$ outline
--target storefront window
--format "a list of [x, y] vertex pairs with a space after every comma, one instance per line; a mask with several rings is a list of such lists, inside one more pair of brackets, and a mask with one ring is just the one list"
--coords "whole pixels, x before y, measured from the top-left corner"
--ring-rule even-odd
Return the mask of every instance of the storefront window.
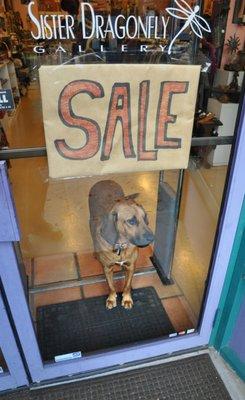
[[[1, 107], [1, 123], [0, 148], [33, 147], [45, 145], [43, 129], [41, 122], [40, 95], [38, 80], [38, 70], [41, 65], [52, 65], [74, 63], [157, 63], [201, 64], [203, 69], [201, 80], [202, 89], [199, 94], [199, 108], [207, 112], [207, 101], [209, 97], [221, 98], [222, 102], [230, 101], [238, 103], [242, 79], [243, 61], [241, 52], [244, 38], [240, 26], [234, 38], [225, 33], [229, 4], [228, 0], [216, 2], [207, 0], [200, 2], [194, 0], [166, 1], [154, 2], [116, 1], [92, 2], [87, 5], [79, 6], [79, 0], [65, 1], [42, 1], [22, 2], [18, 0], [2, 1], [0, 8], [1, 18], [0, 30], [1, 35], [0, 48], [2, 61], [0, 71], [0, 87], [4, 90], [8, 90], [12, 99], [8, 108]], [[239, 75], [234, 77], [231, 94], [229, 90], [233, 73], [228, 74], [230, 79], [216, 75], [216, 71], [225, 67], [228, 71], [236, 71]], [[39, 109], [39, 115], [34, 118], [29, 105], [32, 101]], [[74, 33], [67, 28], [69, 13], [74, 20]], [[15, 133], [20, 127], [24, 131], [20, 139]], [[67, 40], [62, 39], [65, 35], [65, 29], [68, 29]], [[110, 32], [104, 33], [109, 22]], [[101, 29], [98, 28], [99, 20], [102, 25]], [[191, 15], [191, 21], [186, 21]], [[22, 108], [22, 103], [27, 105]], [[200, 35], [202, 39], [198, 42]]]
[[[136, 172], [54, 180], [49, 177], [47, 156], [27, 158], [24, 153], [22, 159], [11, 159], [8, 164], [21, 232], [20, 246], [28, 282], [28, 300], [43, 361], [62, 361], [103, 350], [156, 339], [177, 337], [198, 332], [209, 274], [210, 264], [230, 155], [231, 144], [192, 145], [188, 169]], [[210, 138], [234, 135], [242, 84], [244, 64], [241, 51], [241, 40], [226, 44], [225, 30], [229, 8], [228, 1], [123, 1], [106, 1], [83, 4], [75, 0], [22, 2], [18, 0], [2, 1], [1, 10], [7, 17], [0, 17], [2, 63], [0, 69], [1, 89], [12, 96], [13, 106], [8, 109], [1, 109], [0, 149], [45, 147], [45, 140], [39, 74], [39, 68], [44, 65], [51, 66], [97, 64], [99, 69], [101, 64], [147, 64], [168, 64], [201, 65], [200, 82], [197, 97], [192, 138]], [[96, 241], [101, 240], [106, 259], [110, 240], [106, 218], [113, 218], [113, 224], [126, 235], [134, 229], [128, 241], [136, 243], [138, 254], [132, 253], [127, 259], [115, 258], [115, 264], [106, 267], [102, 257], [97, 254]], [[126, 201], [123, 229], [111, 211], [118, 201]], [[111, 257], [121, 256], [128, 248], [114, 240]], [[101, 225], [96, 225], [99, 217]]]
[[[47, 173], [47, 163], [45, 158], [12, 161], [10, 176], [13, 186], [22, 233], [21, 247], [28, 276], [30, 306], [45, 362], [61, 354], [76, 352], [88, 353], [119, 345], [123, 345], [141, 340], [156, 339], [161, 335], [167, 338], [179, 334], [187, 334], [197, 330], [204, 293], [227, 168], [226, 166], [212, 167], [208, 169], [196, 165], [194, 156], [190, 161], [190, 168], [185, 172], [176, 239], [176, 243], [168, 243], [173, 252], [173, 261], [167, 267], [160, 261], [160, 266], [151, 259], [165, 253], [160, 246], [169, 242], [160, 235], [173, 235], [166, 225], [161, 233], [161, 225], [168, 218], [171, 225], [171, 205], [167, 215], [164, 211], [166, 207], [166, 198], [173, 207], [178, 187], [179, 171], [167, 171], [161, 174], [160, 181], [162, 192], [159, 196], [159, 173], [151, 173], [108, 176], [102, 177], [120, 185], [125, 194], [139, 193], [138, 202], [145, 208], [149, 221], [149, 225], [155, 235], [158, 248], [154, 252], [154, 244], [140, 250], [132, 285], [136, 310], [140, 306], [140, 302], [155, 296], [164, 311], [163, 325], [156, 326], [156, 330], [148, 331], [147, 320], [143, 319], [140, 327], [136, 324], [130, 337], [126, 337], [122, 334], [108, 340], [99, 336], [98, 329], [106, 328], [106, 324], [113, 315], [114, 310], [106, 311], [106, 298], [108, 294], [108, 286], [101, 263], [94, 256], [94, 250], [89, 225], [89, 191], [101, 178], [86, 178], [57, 181], [49, 181]], [[114, 283], [117, 293], [122, 292], [124, 285], [124, 268], [117, 265], [114, 269]], [[118, 298], [119, 317], [130, 320], [130, 310], [125, 310], [120, 306], [120, 294]], [[85, 321], [90, 324], [88, 333], [95, 337], [90, 343], [83, 332]], [[98, 322], [97, 315], [100, 311], [105, 321]], [[144, 316], [136, 312], [137, 319]], [[159, 321], [162, 318], [160, 306]]]

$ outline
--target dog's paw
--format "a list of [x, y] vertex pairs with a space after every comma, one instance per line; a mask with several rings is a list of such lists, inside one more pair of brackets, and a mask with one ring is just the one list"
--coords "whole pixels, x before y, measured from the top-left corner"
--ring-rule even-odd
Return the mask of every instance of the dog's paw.
[[109, 311], [110, 310], [116, 307], [117, 305], [117, 299], [115, 298], [108, 297], [106, 303], [106, 307]]
[[124, 297], [123, 295], [122, 303], [121, 303], [124, 308], [127, 309], [132, 309], [133, 305], [133, 301], [131, 296], [129, 295], [125, 295]]

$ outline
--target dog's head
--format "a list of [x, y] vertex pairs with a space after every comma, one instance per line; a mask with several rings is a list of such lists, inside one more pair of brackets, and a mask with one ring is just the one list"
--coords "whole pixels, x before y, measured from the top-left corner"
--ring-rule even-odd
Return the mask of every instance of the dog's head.
[[132, 195], [118, 200], [108, 215], [104, 216], [102, 223], [101, 233], [105, 240], [111, 244], [116, 244], [119, 240], [129, 242], [138, 247], [145, 247], [154, 241], [154, 236], [150, 228], [147, 215], [143, 207], [135, 202], [136, 195]]

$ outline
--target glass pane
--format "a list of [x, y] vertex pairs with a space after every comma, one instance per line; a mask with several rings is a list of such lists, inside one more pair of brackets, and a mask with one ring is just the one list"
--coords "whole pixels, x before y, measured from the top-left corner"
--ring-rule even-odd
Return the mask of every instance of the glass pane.
[[[203, 14], [211, 27], [212, 35], [208, 32], [205, 23], [197, 19], [191, 25], [186, 22], [186, 15], [199, 7], [201, 2], [194, 0], [183, 1], [179, 7], [173, 0], [159, 1], [113, 1], [91, 2], [93, 9], [85, 5], [84, 18], [78, 1], [58, 1], [34, 0], [28, 14], [28, 2], [16, 0], [2, 2], [0, 21], [0, 27], [3, 31], [3, 39], [0, 48], [3, 60], [0, 70], [0, 88], [10, 90], [12, 94], [14, 107], [8, 111], [1, 110], [1, 120], [0, 147], [36, 147], [45, 145], [42, 125], [38, 123], [36, 114], [34, 118], [28, 105], [31, 100], [37, 109], [41, 121], [40, 94], [38, 84], [38, 70], [41, 65], [51, 65], [76, 63], [170, 63], [168, 51], [171, 46], [171, 63], [189, 64], [194, 63], [201, 64], [210, 75], [205, 74], [202, 84], [208, 89], [212, 89], [214, 69], [220, 64], [224, 39], [224, 35], [227, 17], [227, 8], [215, 5], [213, 1], [203, 1]], [[87, 28], [91, 25], [92, 15], [98, 15], [105, 21], [101, 30], [105, 31], [110, 14], [112, 33], [96, 35], [97, 29]], [[68, 39], [64, 40], [68, 14], [74, 21], [73, 34], [68, 34]], [[21, 126], [24, 132], [21, 141], [16, 134], [16, 130]], [[201, 33], [205, 38], [198, 47], [197, 40]], [[218, 93], [220, 96], [220, 88], [216, 88], [216, 92], [212, 91], [210, 97]], [[86, 35], [92, 38], [86, 39], [83, 30], [84, 24], [86, 28]], [[212, 45], [215, 49], [215, 59], [212, 58]], [[233, 97], [239, 97], [239, 93], [233, 93]], [[32, 134], [26, 133], [30, 130]]]
[[[24, 268], [28, 277], [29, 304], [43, 361], [60, 361], [103, 350], [151, 340], [187, 335], [198, 330], [210, 262], [230, 153], [230, 146], [192, 148], [188, 170], [184, 171], [177, 170], [112, 175], [99, 177], [59, 180], [48, 179], [47, 157], [13, 160], [7, 163], [21, 229], [21, 247]], [[40, 66], [73, 63], [161, 63], [200, 64], [202, 68], [193, 135], [199, 137], [232, 135], [234, 131], [241, 83], [236, 74], [229, 78], [237, 88], [227, 100], [227, 85], [220, 84], [223, 71], [214, 72], [220, 64], [227, 13], [213, 2], [203, 2], [204, 14], [214, 32], [211, 36], [206, 29], [202, 42], [198, 43], [194, 26], [198, 31], [197, 23], [187, 24], [186, 15], [192, 11], [197, 13], [198, 1], [167, 1], [161, 2], [109, 1], [92, 3], [95, 11], [108, 23], [110, 13], [112, 30], [119, 21], [134, 15], [143, 28], [132, 38], [115, 39], [111, 33], [104, 38], [82, 39], [83, 17], [76, 5], [76, 1], [60, 1], [38, 0], [32, 6], [31, 11], [36, 20], [27, 16], [27, 2], [5, 1], [5, 9], [11, 18], [0, 23], [5, 24], [4, 62], [0, 66], [0, 86], [13, 92], [14, 110], [1, 112], [0, 148], [24, 148], [45, 146], [41, 99], [38, 72]], [[74, 22], [75, 38], [59, 41], [69, 16]], [[36, 41], [31, 34], [38, 35], [38, 24], [45, 20], [47, 24]], [[178, 11], [171, 11], [176, 17], [169, 21], [167, 7], [181, 7], [185, 7]], [[128, 36], [133, 36], [134, 22], [127, 24]], [[232, 117], [226, 122], [227, 106]], [[88, 8], [84, 19], [90, 20]], [[11, 49], [11, 59], [6, 51]], [[46, 39], [51, 31], [52, 39]], [[171, 57], [167, 54], [171, 46]]]
[[[40, 347], [45, 361], [52, 360], [57, 356], [80, 351], [88, 355], [93, 351], [155, 338], [188, 334], [197, 329], [221, 201], [227, 167], [220, 166], [207, 169], [196, 165], [196, 158], [190, 160], [190, 166], [184, 175], [182, 196], [175, 244], [175, 231], [167, 226], [165, 213], [161, 212], [166, 205], [166, 198], [159, 195], [159, 181], [169, 196], [175, 199], [179, 182], [179, 171], [165, 171], [159, 178], [159, 173], [152, 173], [121, 175], [53, 181], [48, 179], [47, 163], [45, 158], [35, 158], [11, 161], [10, 177], [13, 187], [22, 234], [21, 247], [29, 283], [29, 294], [30, 306], [37, 331]], [[109, 289], [102, 263], [95, 258], [93, 242], [90, 229], [89, 193], [97, 182], [104, 181], [100, 187], [100, 196], [108, 196], [107, 179], [121, 187], [125, 195], [140, 193], [136, 202], [143, 206], [149, 221], [149, 227], [156, 236], [155, 243], [143, 248], [139, 248], [132, 284], [132, 296], [135, 303], [132, 309], [121, 315], [124, 310], [120, 303], [125, 281], [125, 265], [113, 265], [114, 277], [113, 284], [118, 295], [116, 309], [106, 311], [106, 299], [109, 293]], [[134, 327], [127, 338], [122, 333], [109, 341], [97, 334], [107, 328], [108, 319], [112, 319], [110, 329], [114, 329], [113, 315], [121, 319], [118, 324], [127, 324], [131, 313], [139, 311], [138, 320], [142, 325]], [[152, 294], [159, 307], [155, 313], [156, 332], [147, 330], [149, 298]], [[161, 236], [161, 223], [165, 237], [169, 235], [172, 254], [168, 260], [168, 252], [159, 253], [159, 242], [164, 248], [166, 240]], [[163, 257], [157, 264], [155, 260], [160, 253]], [[97, 314], [101, 312], [101, 319], [98, 323]], [[85, 320], [89, 327], [84, 329]], [[175, 221], [170, 218], [170, 224]], [[167, 269], [165, 264], [169, 260]], [[157, 321], [159, 317], [160, 329]]]
[[207, 169], [203, 167], [198, 168], [191, 162], [190, 168], [186, 171], [184, 180], [181, 205], [173, 267], [173, 276], [176, 282], [181, 288], [184, 301], [196, 326], [200, 315], [201, 308], [206, 281], [214, 240], [224, 186], [227, 170], [227, 166], [217, 166]]

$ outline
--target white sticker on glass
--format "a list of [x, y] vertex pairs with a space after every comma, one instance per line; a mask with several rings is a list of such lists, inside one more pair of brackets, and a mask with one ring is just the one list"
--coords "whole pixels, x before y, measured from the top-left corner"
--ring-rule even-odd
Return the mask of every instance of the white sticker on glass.
[[70, 353], [62, 355], [55, 356], [55, 362], [59, 362], [71, 360], [80, 358], [82, 357], [82, 353], [80, 352], [72, 352], [74, 353]]

